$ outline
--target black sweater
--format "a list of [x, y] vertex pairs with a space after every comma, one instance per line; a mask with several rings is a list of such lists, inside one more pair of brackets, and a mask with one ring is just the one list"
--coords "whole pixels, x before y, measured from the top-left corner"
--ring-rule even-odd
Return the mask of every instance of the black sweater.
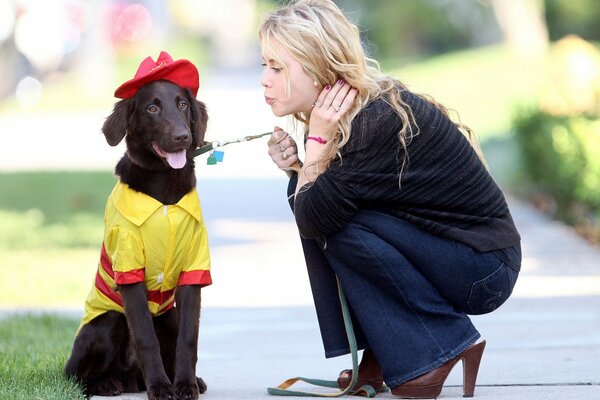
[[301, 235], [306, 238], [317, 238], [337, 232], [347, 224], [358, 210], [375, 210], [387, 213], [413, 224], [433, 234], [466, 244], [478, 251], [487, 251], [509, 247], [520, 243], [520, 237], [515, 227], [503, 194], [490, 175], [465, 137], [447, 117], [429, 102], [404, 89], [401, 96], [412, 110], [419, 132], [408, 145], [408, 163], [405, 167], [400, 188], [398, 178], [404, 154], [397, 135], [401, 122], [390, 106], [380, 98], [372, 101], [359, 113], [352, 123], [350, 140], [341, 150], [342, 159], [336, 158], [325, 172], [318, 176], [310, 188], [304, 187], [296, 197], [294, 207], [295, 218]]

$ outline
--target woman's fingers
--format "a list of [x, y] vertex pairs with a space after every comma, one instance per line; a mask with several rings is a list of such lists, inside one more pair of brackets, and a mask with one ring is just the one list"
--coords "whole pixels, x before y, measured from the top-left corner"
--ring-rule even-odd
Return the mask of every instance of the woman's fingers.
[[322, 105], [322, 109], [327, 110], [331, 108], [334, 104], [334, 100], [339, 97], [337, 96], [342, 96], [340, 103], [350, 87], [344, 80], [340, 79], [333, 85], [326, 95]]
[[288, 134], [281, 128], [275, 125], [274, 130], [267, 143], [269, 147], [276, 143], [277, 143], [284, 139]]
[[[339, 108], [336, 108], [336, 111], [341, 113], [345, 113], [350, 110], [358, 92], [356, 88], [351, 88], [342, 100], [340, 104]], [[337, 101], [337, 96], [336, 99]]]
[[[324, 113], [328, 112], [333, 113], [340, 112], [347, 96], [353, 88], [347, 83], [344, 80], [340, 79], [332, 86], [326, 86], [319, 95], [313, 107], [319, 108], [318, 113]], [[349, 100], [350, 104], [354, 99], [356, 94], [356, 89], [353, 96]], [[314, 113], [317, 110], [313, 110]]]
[[341, 111], [342, 105], [345, 99], [352, 88], [349, 84], [345, 83], [339, 89], [332, 101], [331, 106], [331, 107], [336, 113]]
[[274, 162], [280, 169], [289, 170], [298, 162], [297, 147], [296, 142], [285, 132], [280, 127], [275, 127], [274, 131], [267, 143], [268, 145], [268, 153]]
[[313, 105], [313, 107], [320, 108], [322, 107], [326, 97], [330, 91], [331, 90], [331, 86], [330, 85], [326, 85], [322, 90], [317, 98], [317, 99]]

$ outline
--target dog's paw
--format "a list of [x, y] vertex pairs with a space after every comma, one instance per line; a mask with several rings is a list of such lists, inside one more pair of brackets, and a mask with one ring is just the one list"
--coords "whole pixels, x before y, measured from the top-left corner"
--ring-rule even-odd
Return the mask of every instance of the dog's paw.
[[175, 388], [177, 395], [178, 400], [197, 400], [200, 393], [202, 393], [196, 379], [196, 380], [190, 383], [186, 382], [182, 382], [176, 383]]
[[196, 377], [197, 385], [198, 385], [199, 393], [202, 394], [206, 392], [207, 390], [207, 386], [203, 379], [199, 377]]
[[160, 383], [158, 384], [154, 384], [150, 386], [147, 391], [148, 399], [151, 400], [176, 400], [177, 398], [171, 384]]
[[117, 379], [111, 378], [100, 380], [99, 381], [89, 382], [86, 386], [86, 392], [88, 395], [111, 396], [117, 396], [123, 393], [123, 386], [121, 382]]

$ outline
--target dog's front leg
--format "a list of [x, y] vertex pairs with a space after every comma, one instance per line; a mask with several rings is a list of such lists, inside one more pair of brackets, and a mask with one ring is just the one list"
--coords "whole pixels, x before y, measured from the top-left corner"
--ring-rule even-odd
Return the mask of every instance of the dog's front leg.
[[176, 295], [176, 305], [178, 317], [178, 332], [176, 358], [175, 389], [179, 399], [186, 400], [196, 400], [199, 394], [206, 392], [206, 386], [201, 378], [196, 378], [195, 374], [197, 359], [197, 350], [199, 327], [201, 290], [199, 285], [185, 285], [177, 288]]
[[155, 333], [151, 314], [147, 305], [147, 300], [146, 287], [144, 282], [125, 285], [119, 285], [118, 289], [123, 299], [125, 315], [130, 333], [134, 343], [136, 355], [143, 375], [149, 400], [175, 400], [175, 394], [172, 384], [166, 375], [160, 353], [160, 346]]

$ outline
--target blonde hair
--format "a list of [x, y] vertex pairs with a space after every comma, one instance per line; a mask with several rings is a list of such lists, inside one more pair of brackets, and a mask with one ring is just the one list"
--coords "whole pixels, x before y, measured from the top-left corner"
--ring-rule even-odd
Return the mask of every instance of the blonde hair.
[[[349, 21], [335, 3], [330, 0], [292, 0], [289, 4], [267, 14], [259, 30], [259, 40], [263, 49], [273, 57], [281, 66], [285, 64], [278, 59], [276, 46], [280, 45], [302, 64], [305, 72], [321, 87], [342, 79], [358, 91], [352, 108], [338, 121], [338, 132], [324, 153], [321, 165], [327, 167], [350, 138], [351, 123], [361, 109], [374, 99], [380, 97], [390, 105], [402, 122], [398, 137], [405, 154], [399, 173], [399, 181], [408, 159], [407, 147], [413, 137], [419, 133], [411, 109], [401, 98], [401, 90], [405, 88], [400, 82], [381, 73], [379, 63], [367, 56], [361, 42], [359, 29]], [[299, 113], [292, 116], [303, 124], [307, 130], [310, 113]], [[427, 99], [447, 115], [447, 110], [431, 99]], [[466, 128], [469, 140], [472, 135], [470, 129]], [[288, 92], [290, 87], [288, 74], [286, 75]]]

